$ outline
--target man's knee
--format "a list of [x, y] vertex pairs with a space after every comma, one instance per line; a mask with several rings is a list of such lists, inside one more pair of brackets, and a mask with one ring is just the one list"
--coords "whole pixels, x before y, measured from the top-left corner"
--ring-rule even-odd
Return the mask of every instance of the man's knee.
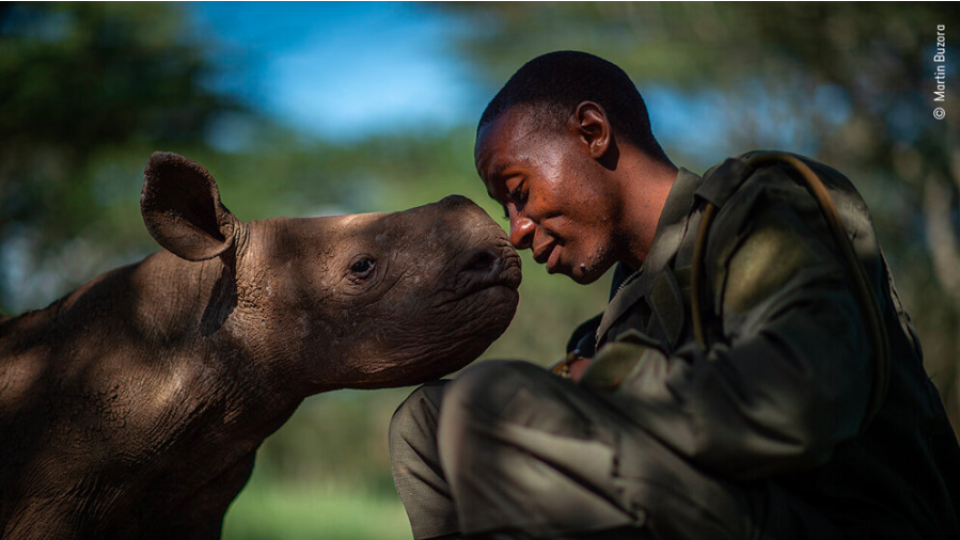
[[[582, 439], [597, 438], [596, 422], [609, 423], [609, 409], [599, 398], [580, 386], [552, 374], [547, 370], [532, 363], [519, 361], [488, 361], [473, 366], [451, 383], [445, 394], [439, 429], [439, 439], [467, 439], [478, 436], [489, 439], [493, 432], [498, 432], [508, 424], [560, 436]], [[602, 442], [610, 442], [604, 437]]]
[[455, 424], [461, 414], [473, 415], [477, 413], [494, 417], [500, 416], [520, 390], [529, 387], [538, 378], [549, 375], [542, 368], [527, 362], [494, 360], [476, 364], [465, 370], [449, 385], [444, 396], [443, 417], [450, 417]]
[[413, 392], [398, 408], [391, 421], [389, 432], [390, 455], [395, 485], [407, 511], [415, 538], [434, 538], [454, 533], [459, 530], [455, 509], [440, 462], [437, 445], [437, 422], [445, 388], [449, 381], [435, 381], [424, 385]]
[[515, 423], [512, 417], [518, 406], [513, 404], [516, 400], [527, 401], [528, 395], [523, 395], [526, 388], [538, 388], [537, 378], [546, 373], [543, 369], [529, 363], [516, 361], [487, 361], [475, 365], [464, 371], [446, 388], [437, 433], [438, 450], [449, 479], [454, 484], [459, 483], [462, 471], [472, 476], [475, 468], [487, 461], [482, 478], [472, 478], [486, 482], [503, 473], [498, 458], [504, 446], [509, 444], [505, 437], [508, 426]]
[[535, 365], [521, 362], [485, 362], [465, 372], [449, 386], [445, 394], [438, 435], [440, 457], [454, 498], [458, 505], [461, 530], [469, 534], [520, 531], [532, 538], [569, 537], [566, 533], [613, 528], [635, 524], [635, 518], [611, 501], [618, 497], [614, 483], [615, 454], [612, 446], [594, 437], [594, 417], [604, 414], [583, 390]]
[[392, 455], [398, 446], [415, 446], [429, 439], [431, 444], [435, 445], [435, 441], [440, 407], [445, 387], [451, 381], [447, 380], [427, 382], [417, 389], [401, 403], [394, 413], [390, 423], [388, 434], [389, 445]]

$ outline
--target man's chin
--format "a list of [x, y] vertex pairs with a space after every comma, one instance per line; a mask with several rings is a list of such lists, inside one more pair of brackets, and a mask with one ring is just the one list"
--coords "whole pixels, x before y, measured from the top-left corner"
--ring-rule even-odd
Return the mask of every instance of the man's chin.
[[561, 252], [556, 247], [551, 256], [545, 264], [546, 271], [550, 274], [563, 274], [578, 284], [583, 285], [588, 285], [598, 280], [617, 262], [603, 256], [603, 251], [584, 258], [587, 262], [579, 262], [584, 260], [577, 256], [576, 252], [568, 249]]
[[583, 285], [588, 285], [600, 279], [605, 273], [605, 269], [591, 268], [581, 264], [580, 266], [571, 268], [569, 267], [558, 268], [552, 273], [559, 273], [565, 275], [578, 284]]

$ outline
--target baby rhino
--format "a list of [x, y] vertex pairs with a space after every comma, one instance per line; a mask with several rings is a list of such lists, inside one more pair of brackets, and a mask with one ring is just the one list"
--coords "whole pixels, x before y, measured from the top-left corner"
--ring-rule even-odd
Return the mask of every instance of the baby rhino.
[[477, 206], [459, 195], [400, 213], [241, 222], [221, 204], [215, 181], [201, 165], [174, 154], [155, 153], [147, 164], [141, 201], [142, 215], [151, 235], [165, 249], [136, 264], [104, 274], [45, 309], [0, 322], [0, 539], [207, 539], [220, 537], [223, 514], [251, 474], [256, 448], [311, 394], [345, 387], [372, 388], [419, 383], [456, 370], [479, 356], [507, 327], [517, 307], [520, 262], [502, 230]]

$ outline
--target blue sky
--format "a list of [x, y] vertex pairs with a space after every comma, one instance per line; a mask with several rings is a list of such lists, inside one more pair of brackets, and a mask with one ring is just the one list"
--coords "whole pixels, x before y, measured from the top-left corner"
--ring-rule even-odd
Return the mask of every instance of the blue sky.
[[451, 33], [469, 31], [462, 23], [424, 4], [390, 3], [223, 3], [188, 3], [201, 31], [212, 31], [223, 47], [214, 54], [214, 59], [234, 72], [213, 84], [234, 93], [286, 123], [310, 133], [336, 140], [354, 140], [378, 131], [408, 131], [429, 124], [448, 126], [463, 122], [465, 118], [479, 115], [484, 102], [466, 67], [450, 50]]
[[[433, 126], [475, 125], [485, 105], [497, 89], [474, 75], [471, 64], [461, 57], [454, 46], [457, 37], [474, 30], [479, 24], [450, 14], [429, 3], [331, 2], [205, 2], [184, 4], [193, 15], [199, 31], [214, 33], [212, 42], [221, 44], [210, 52], [212, 59], [227, 70], [227, 75], [210, 83], [243, 99], [250, 105], [309, 135], [348, 144], [373, 134], [388, 132], [414, 135]], [[720, 156], [743, 151], [730, 145], [728, 110], [750, 105], [756, 98], [730, 104], [719, 93], [701, 89], [683, 89], [649, 85], [641, 88], [649, 108], [654, 131], [669, 152], [672, 146], [689, 156]], [[817, 149], [798, 146], [796, 130], [782, 124], [768, 133], [772, 144], [812, 153]]]

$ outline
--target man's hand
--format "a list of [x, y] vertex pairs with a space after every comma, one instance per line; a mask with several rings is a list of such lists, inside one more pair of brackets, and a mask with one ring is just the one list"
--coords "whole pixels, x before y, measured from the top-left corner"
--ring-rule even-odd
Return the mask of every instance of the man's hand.
[[580, 375], [579, 382], [583, 385], [599, 390], [613, 391], [618, 389], [621, 385], [638, 371], [644, 358], [647, 353], [662, 355], [664, 354], [656, 348], [644, 343], [637, 343], [632, 340], [611, 342], [603, 346], [591, 363]]
[[576, 359], [569, 364], [569, 377], [573, 382], [580, 383], [587, 369], [592, 365], [593, 361], [592, 359], [580, 357]]
[[567, 378], [576, 383], [579, 383], [587, 369], [592, 363], [592, 359], [580, 356], [579, 351], [575, 350], [568, 353], [566, 357], [549, 368], [552, 373], [563, 378]]

